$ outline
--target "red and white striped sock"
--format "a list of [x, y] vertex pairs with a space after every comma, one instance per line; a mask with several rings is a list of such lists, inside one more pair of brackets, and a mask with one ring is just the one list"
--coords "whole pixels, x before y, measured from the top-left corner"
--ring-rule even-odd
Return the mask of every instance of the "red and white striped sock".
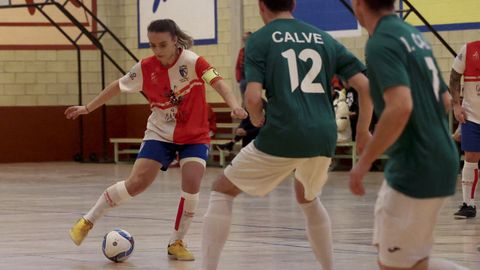
[[478, 163], [475, 163], [465, 162], [462, 172], [462, 186], [463, 200], [467, 205], [471, 206], [475, 206], [475, 198], [476, 188], [478, 184], [478, 177], [479, 179], [478, 170]]
[[177, 212], [177, 214], [173, 232], [172, 234], [171, 241], [172, 242], [176, 240], [183, 240], [188, 230], [197, 208], [199, 199], [199, 193], [192, 194], [182, 191]]

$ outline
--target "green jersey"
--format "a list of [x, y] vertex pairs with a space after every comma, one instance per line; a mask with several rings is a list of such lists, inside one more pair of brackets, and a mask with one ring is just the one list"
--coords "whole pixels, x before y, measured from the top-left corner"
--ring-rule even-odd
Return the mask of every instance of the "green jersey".
[[406, 23], [395, 15], [384, 16], [379, 22], [374, 32], [368, 41], [366, 48], [367, 71], [370, 82], [370, 89], [376, 113], [379, 117], [384, 108], [383, 92], [389, 88], [396, 86], [406, 86], [410, 88], [413, 105], [413, 110], [406, 126], [398, 140], [388, 150], [389, 159], [385, 169], [385, 176], [388, 183], [394, 189], [411, 197], [424, 198], [448, 196], [454, 194], [459, 163], [457, 151], [448, 130], [447, 116], [442, 97], [447, 88], [440, 73], [429, 43], [425, 40], [417, 29]]
[[268, 102], [266, 106], [266, 121], [255, 141], [255, 146], [261, 151], [271, 155], [283, 157], [298, 158], [318, 156], [326, 156], [331, 157], [335, 152], [337, 131], [330, 89], [332, 77], [337, 74], [347, 79], [364, 70], [363, 64], [327, 33], [300, 21], [293, 19], [278, 19], [269, 23], [250, 36], [246, 45], [245, 60], [246, 82], [257, 82], [263, 84]]

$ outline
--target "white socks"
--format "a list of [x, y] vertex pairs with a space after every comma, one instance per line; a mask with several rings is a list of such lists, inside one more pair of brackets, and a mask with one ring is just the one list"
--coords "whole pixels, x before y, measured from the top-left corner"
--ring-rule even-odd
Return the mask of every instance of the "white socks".
[[[230, 228], [232, 215], [233, 197], [219, 192], [212, 191], [208, 208], [204, 218], [202, 246], [202, 255], [203, 259], [201, 269], [204, 270], [216, 270], [220, 259], [220, 254], [227, 239]], [[300, 205], [305, 215], [307, 231], [313, 251], [317, 259], [321, 264], [324, 270], [333, 270], [333, 255], [331, 234], [330, 221], [328, 214], [323, 206], [318, 199], [310, 203]]]
[[429, 261], [428, 270], [469, 270], [468, 268], [464, 267], [450, 261], [442, 259], [436, 258], [430, 258]]
[[176, 219], [172, 236], [170, 241], [171, 243], [176, 240], [182, 240], [186, 234], [188, 230], [197, 208], [199, 199], [199, 193], [193, 194], [187, 193], [182, 191], [177, 213]]
[[317, 197], [314, 201], [304, 204], [299, 204], [306, 218], [306, 229], [312, 249], [323, 270], [333, 270], [333, 252], [332, 243], [331, 224], [328, 213]]
[[233, 197], [219, 192], [212, 191], [210, 197], [209, 205], [206, 213], [204, 217], [202, 245], [202, 261], [201, 270], [216, 270], [220, 259], [220, 254], [229, 234], [232, 215]]
[[478, 183], [478, 163], [473, 163], [465, 162], [464, 165], [462, 172], [462, 182], [463, 200], [467, 205], [471, 206], [475, 206], [475, 202], [474, 198], [475, 198], [476, 187]]
[[94, 207], [90, 209], [88, 213], [83, 217], [93, 224], [95, 223], [95, 221], [104, 215], [106, 210], [110, 209], [117, 206], [123, 202], [131, 198], [131, 197], [127, 190], [125, 185], [125, 181], [121, 181], [107, 188], [102, 194], [97, 201]]

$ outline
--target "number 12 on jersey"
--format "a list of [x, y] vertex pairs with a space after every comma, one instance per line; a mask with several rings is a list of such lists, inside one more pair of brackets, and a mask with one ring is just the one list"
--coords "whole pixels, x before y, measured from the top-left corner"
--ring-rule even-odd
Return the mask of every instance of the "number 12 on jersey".
[[283, 52], [282, 56], [287, 59], [288, 66], [291, 86], [291, 91], [294, 92], [300, 86], [301, 91], [307, 93], [325, 93], [324, 86], [320, 83], [315, 83], [313, 82], [321, 72], [323, 62], [321, 57], [319, 53], [312, 49], [306, 49], [302, 50], [298, 56], [298, 58], [304, 62], [307, 62], [310, 58], [312, 61], [312, 65], [310, 69], [300, 83], [297, 61], [297, 57], [296, 52], [292, 49], [290, 49]]

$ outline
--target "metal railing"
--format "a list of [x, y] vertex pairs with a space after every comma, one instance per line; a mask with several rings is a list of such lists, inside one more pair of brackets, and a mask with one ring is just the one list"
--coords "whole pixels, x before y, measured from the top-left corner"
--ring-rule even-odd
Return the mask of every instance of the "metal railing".
[[[102, 89], [106, 87], [105, 80], [105, 57], [123, 74], [127, 73], [113, 58], [105, 49], [100, 40], [108, 33], [118, 45], [136, 62], [139, 60], [111, 30], [87, 7], [80, 1], [72, 1], [66, 0], [61, 3], [56, 0], [46, 0], [42, 3], [12, 4], [10, 0], [8, 5], [0, 6], [0, 9], [22, 8], [26, 8], [38, 10], [72, 45], [76, 50], [77, 53], [78, 105], [83, 105], [83, 101], [82, 96], [83, 92], [82, 85], [82, 77], [81, 66], [82, 68], [81, 53], [82, 49], [78, 42], [82, 36], [87, 37], [91, 42], [101, 53], [100, 63], [101, 67], [101, 81]], [[62, 29], [61, 25], [54, 20], [43, 8], [47, 6], [51, 6], [62, 12], [71, 23], [80, 30], [80, 34], [75, 38], [70, 36]], [[71, 1], [77, 7], [83, 8], [86, 13], [91, 16], [92, 20], [103, 28], [101, 31], [90, 31], [64, 6]], [[106, 125], [107, 121], [106, 105], [102, 105], [102, 128], [103, 150], [103, 158], [107, 159], [108, 138]], [[75, 160], [80, 161], [84, 161], [84, 126], [83, 117], [79, 118], [79, 152], [75, 156]], [[146, 96], [142, 91], [142, 95]]]
[[[454, 57], [456, 57], [457, 53], [455, 51], [438, 32], [428, 21], [410, 2], [409, 0], [402, 0], [406, 5], [409, 9], [403, 9], [396, 11], [401, 14], [401, 15], [404, 20], [412, 13], [414, 13], [431, 32]], [[355, 13], [349, 3], [345, 0], [338, 0], [353, 14]]]
[[[438, 32], [428, 21], [410, 2], [410, 0], [402, 0], [402, 4], [403, 3], [407, 5], [408, 9], [403, 9], [397, 10], [397, 14], [398, 12], [404, 21], [411, 13], [414, 13], [422, 22], [432, 33], [455, 58], [457, 55], [456, 51], [449, 44]], [[354, 13], [353, 9], [350, 5], [346, 0], [339, 0], [353, 15]], [[453, 117], [452, 112], [449, 112], [449, 117], [448, 121], [450, 130], [453, 131]]]

